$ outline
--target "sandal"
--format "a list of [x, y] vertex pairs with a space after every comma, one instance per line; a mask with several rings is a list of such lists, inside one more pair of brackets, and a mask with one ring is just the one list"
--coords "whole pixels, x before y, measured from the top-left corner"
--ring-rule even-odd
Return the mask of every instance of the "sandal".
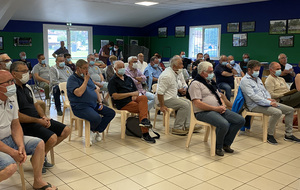
[[[45, 190], [50, 187], [51, 189], [52, 187], [52, 185], [51, 184], [47, 182], [47, 185], [44, 186], [40, 188], [32, 188], [35, 190]], [[58, 188], [55, 189], [58, 190]]]

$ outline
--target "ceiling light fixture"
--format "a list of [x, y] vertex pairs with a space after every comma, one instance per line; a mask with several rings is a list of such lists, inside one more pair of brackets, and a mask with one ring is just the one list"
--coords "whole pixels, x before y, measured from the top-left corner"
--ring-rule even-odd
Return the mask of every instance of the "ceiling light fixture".
[[158, 2], [157, 2], [144, 1], [140, 2], [136, 2], [135, 4], [145, 6], [150, 6], [158, 4]]

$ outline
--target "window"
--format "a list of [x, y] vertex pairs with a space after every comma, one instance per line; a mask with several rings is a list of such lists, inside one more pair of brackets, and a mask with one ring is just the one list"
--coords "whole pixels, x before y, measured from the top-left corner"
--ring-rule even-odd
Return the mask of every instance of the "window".
[[213, 25], [209, 26], [196, 26], [190, 27], [189, 36], [189, 58], [194, 59], [196, 59], [198, 53], [203, 53], [203, 54], [207, 53], [209, 54], [211, 59], [218, 59], [220, 54], [220, 47], [221, 29], [221, 25]]

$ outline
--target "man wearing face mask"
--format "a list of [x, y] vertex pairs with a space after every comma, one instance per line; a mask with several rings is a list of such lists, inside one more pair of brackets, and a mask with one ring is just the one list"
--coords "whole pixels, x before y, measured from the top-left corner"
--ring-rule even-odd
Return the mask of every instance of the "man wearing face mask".
[[225, 94], [227, 99], [230, 101], [231, 95], [231, 89], [235, 88], [234, 87], [234, 82], [233, 71], [232, 73], [233, 68], [228, 62], [227, 56], [223, 55], [221, 55], [219, 60], [219, 64], [217, 65], [215, 70], [214, 72], [216, 76], [216, 81], [219, 88], [225, 90]]
[[250, 58], [249, 54], [248, 53], [244, 53], [242, 57], [243, 60], [239, 63], [239, 64], [241, 68], [244, 73], [247, 73], [247, 63], [249, 62]]
[[50, 89], [54, 88], [53, 89], [53, 94], [55, 103], [56, 111], [57, 109], [57, 114], [58, 116], [62, 116], [63, 114], [61, 109], [60, 94], [60, 90], [58, 84], [62, 82], [67, 82], [68, 78], [72, 75], [73, 71], [67, 66], [65, 66], [65, 61], [64, 56], [65, 55], [61, 54], [56, 57], [56, 65], [52, 66], [50, 69]]
[[144, 54], [143, 53], [139, 53], [137, 59], [138, 57], [138, 68], [143, 74], [144, 72], [144, 71], [148, 64], [146, 64], [148, 63], [144, 61]]
[[[52, 148], [64, 140], [70, 133], [70, 128], [65, 125], [61, 123], [46, 117], [44, 110], [40, 106], [40, 105], [35, 98], [34, 94], [31, 88], [27, 83], [29, 79], [29, 70], [24, 62], [16, 61], [11, 66], [11, 72], [16, 82], [18, 106], [19, 106], [19, 119], [25, 135], [34, 136], [40, 138], [44, 141], [45, 145], [45, 155], [49, 152]], [[47, 163], [46, 155], [45, 158], [43, 172], [44, 173], [46, 172], [46, 168], [50, 168], [54, 165]]]
[[154, 94], [153, 94], [150, 92], [146, 92], [142, 85], [145, 83], [146, 79], [147, 79], [145, 75], [143, 75], [141, 71], [138, 68], [137, 58], [136, 56], [132, 56], [128, 58], [128, 64], [129, 64], [126, 70], [125, 74], [130, 77], [134, 82], [138, 90], [140, 95], [144, 95], [147, 97], [148, 101], [148, 111], [152, 109], [154, 106]]
[[5, 70], [9, 71], [10, 69], [10, 67], [12, 63], [12, 59], [5, 53], [0, 53], [0, 70]]
[[115, 112], [111, 109], [103, 105], [101, 97], [98, 90], [95, 85], [91, 79], [88, 70], [90, 64], [82, 59], [81, 59], [76, 62], [76, 72], [69, 77], [67, 84], [67, 92], [68, 96], [74, 115], [80, 118], [85, 119], [89, 121], [91, 126], [90, 137], [90, 145], [95, 141], [101, 141], [101, 137], [100, 133], [102, 133], [106, 128], [115, 115]]
[[31, 159], [31, 163], [33, 168], [33, 174], [34, 178], [33, 187], [35, 189], [39, 189], [54, 190], [57, 188], [51, 185], [42, 179], [42, 167], [45, 154], [44, 143], [41, 139], [35, 137], [29, 136], [24, 136], [19, 120], [18, 111], [18, 104], [16, 96], [16, 87], [14, 83], [13, 77], [8, 71], [0, 70], [0, 121], [1, 119], [0, 128], [0, 182], [4, 181], [13, 175], [17, 170], [17, 164], [23, 164], [26, 160], [28, 155], [32, 155]]
[[30, 72], [32, 71], [32, 69], [31, 62], [27, 60], [26, 53], [24, 52], [20, 52], [19, 55], [20, 59], [17, 61], [21, 61], [25, 63], [26, 63], [27, 66]]
[[115, 55], [116, 56], [118, 60], [122, 60], [122, 62], [124, 58], [123, 55], [122, 51], [120, 50], [118, 45], [116, 43], [114, 46], [110, 51], [110, 55]]
[[107, 82], [109, 82], [111, 78], [112, 78], [115, 73], [114, 67], [114, 63], [117, 61], [117, 57], [113, 55], [109, 57], [109, 62], [110, 60], [111, 65], [107, 66], [106, 72]]
[[298, 142], [300, 142], [300, 140], [292, 134], [294, 109], [292, 107], [276, 102], [276, 100], [272, 99], [270, 94], [265, 88], [259, 76], [258, 78], [261, 65], [259, 61], [252, 60], [247, 63], [248, 72], [242, 79], [240, 85], [242, 91], [247, 105], [247, 108], [251, 111], [265, 114], [270, 116], [268, 126], [268, 130], [267, 141], [271, 144], [278, 144], [274, 136], [274, 132], [276, 125], [282, 114], [286, 115], [285, 116], [285, 133], [284, 140]]
[[223, 150], [228, 153], [232, 153], [235, 151], [231, 147], [235, 137], [240, 128], [244, 126], [245, 121], [242, 116], [230, 110], [226, 109], [224, 101], [222, 99], [215, 82], [212, 79], [214, 78], [213, 65], [209, 62], [205, 61], [198, 65], [198, 73], [195, 78], [191, 83], [188, 90], [188, 96], [192, 102], [194, 112], [196, 119], [211, 124], [217, 128], [216, 133], [216, 154], [220, 156], [224, 156]]
[[151, 57], [150, 62], [146, 68], [144, 72], [144, 74], [147, 78], [148, 91], [151, 91], [152, 87], [153, 84], [157, 83], [159, 77], [162, 72], [162, 70], [159, 66], [159, 61], [157, 57], [156, 56], [152, 56], [154, 57]]
[[152, 126], [151, 122], [148, 119], [148, 98], [144, 95], [139, 95], [139, 91], [131, 78], [125, 74], [126, 70], [123, 61], [116, 61], [114, 67], [116, 73], [109, 82], [108, 87], [109, 93], [113, 100], [115, 104], [117, 109], [122, 110], [126, 110], [133, 113], [138, 113], [140, 122], [139, 126], [141, 127], [142, 135], [142, 140], [143, 140], [149, 143], [156, 143], [155, 139], [149, 135], [149, 130]]
[[65, 61], [65, 65], [69, 67], [70, 67], [70, 68], [74, 73], [76, 69], [76, 67], [74, 63], [72, 63], [71, 55], [69, 54], [64, 54]]
[[244, 77], [245, 74], [244, 73], [240, 67], [240, 65], [236, 63], [235, 62], [234, 57], [231, 55], [229, 55], [228, 58], [228, 62], [233, 69], [232, 70], [233, 73], [235, 77]]
[[179, 55], [182, 59], [183, 63], [184, 69], [187, 69], [188, 65], [190, 65], [192, 62], [192, 60], [187, 58], [184, 51], [181, 51]]
[[204, 61], [208, 61], [208, 62], [212, 63], [214, 70], [216, 66], [216, 65], [215, 61], [214, 61], [210, 59], [210, 55], [207, 53], [205, 53], [204, 56]]
[[270, 74], [267, 78], [265, 82], [265, 86], [272, 98], [281, 103], [290, 106], [294, 108], [300, 108], [300, 91], [296, 91], [292, 94], [286, 95], [285, 94], [290, 91], [288, 86], [285, 81], [284, 78], [280, 77], [281, 73], [282, 73], [280, 64], [276, 62], [272, 62], [269, 66]]
[[45, 57], [43, 54], [39, 54], [37, 57], [38, 61], [38, 65], [37, 63], [33, 68], [33, 76], [35, 80], [36, 81], [38, 86], [44, 89], [45, 95], [47, 100], [51, 99], [50, 98], [49, 93], [50, 75], [50, 68], [46, 63]]
[[164, 72], [159, 76], [157, 89], [156, 94], [156, 102], [160, 107], [160, 111], [164, 112], [168, 111], [167, 108], [171, 108], [178, 111], [175, 119], [174, 126], [172, 129], [172, 134], [179, 135], [185, 135], [188, 133], [190, 122], [190, 103], [187, 99], [177, 96], [179, 75], [182, 73], [183, 68], [183, 64], [181, 56], [176, 55], [170, 59], [170, 67], [166, 68]]
[[89, 54], [87, 57], [87, 62], [89, 63], [89, 67], [88, 71], [95, 85], [96, 85], [102, 90], [107, 91], [107, 85], [108, 83], [104, 81], [104, 78], [101, 72], [100, 68], [95, 65], [95, 58], [93, 54]]
[[164, 71], [166, 67], [165, 66], [161, 59], [162, 57], [160, 54], [156, 53], [153, 55], [156, 56], [158, 58], [159, 62], [159, 66], [162, 70], [163, 71]]

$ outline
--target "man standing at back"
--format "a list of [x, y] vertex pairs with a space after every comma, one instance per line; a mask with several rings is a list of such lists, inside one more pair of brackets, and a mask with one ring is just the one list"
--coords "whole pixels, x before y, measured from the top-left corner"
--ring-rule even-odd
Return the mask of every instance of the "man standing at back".
[[55, 51], [52, 55], [55, 59], [57, 56], [57, 55], [64, 54], [62, 55], [66, 54], [69, 54], [68, 49], [65, 49], [67, 48], [63, 45], [65, 45], [64, 42], [65, 41], [60, 41], [60, 43], [61, 47]]
[[103, 63], [107, 65], [110, 54], [110, 50], [112, 50], [114, 46], [114, 43], [113, 42], [109, 42], [109, 43], [105, 45], [100, 49], [99, 54], [99, 60], [103, 61]]

